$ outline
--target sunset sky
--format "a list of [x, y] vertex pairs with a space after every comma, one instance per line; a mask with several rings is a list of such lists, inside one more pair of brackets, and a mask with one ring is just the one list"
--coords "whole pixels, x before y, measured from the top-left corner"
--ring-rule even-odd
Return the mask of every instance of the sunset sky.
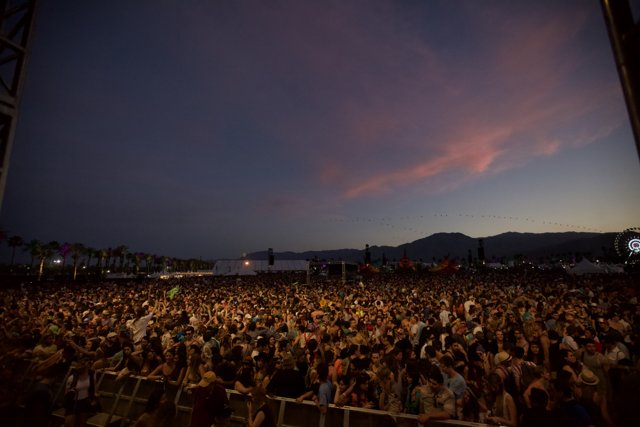
[[277, 252], [401, 245], [438, 232], [461, 232], [475, 238], [507, 232], [614, 231], [640, 226], [640, 165], [599, 1], [443, 1], [340, 0], [316, 1], [119, 1], [101, 2], [44, 0], [40, 3], [0, 226], [28, 240], [80, 242], [98, 249], [126, 245], [131, 250], [178, 257], [232, 258], [271, 247]]

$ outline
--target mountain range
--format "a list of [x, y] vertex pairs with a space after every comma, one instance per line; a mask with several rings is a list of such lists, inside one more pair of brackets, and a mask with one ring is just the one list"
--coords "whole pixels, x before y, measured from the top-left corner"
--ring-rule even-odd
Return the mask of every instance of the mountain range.
[[[433, 262], [447, 257], [451, 259], [467, 259], [470, 253], [474, 260], [478, 258], [480, 243], [484, 250], [484, 257], [487, 262], [512, 259], [523, 256], [531, 259], [573, 257], [577, 256], [616, 257], [614, 245], [616, 233], [563, 232], [559, 233], [527, 233], [507, 232], [498, 235], [480, 238], [470, 237], [461, 233], [437, 233], [427, 237], [397, 246], [369, 246], [371, 259], [374, 263], [384, 257], [389, 261], [401, 259], [405, 253], [408, 258], [425, 262]], [[361, 249], [341, 249], [299, 252], [274, 252], [274, 258], [284, 260], [302, 260], [313, 259], [340, 260], [354, 262], [363, 262], [365, 255], [365, 247]], [[263, 260], [268, 258], [267, 250], [248, 254], [247, 259]]]

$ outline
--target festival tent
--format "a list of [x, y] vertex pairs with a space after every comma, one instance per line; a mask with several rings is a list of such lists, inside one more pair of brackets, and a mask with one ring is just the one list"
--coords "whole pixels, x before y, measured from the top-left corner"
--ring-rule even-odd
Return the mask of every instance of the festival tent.
[[606, 273], [606, 271], [600, 267], [594, 264], [584, 257], [583, 259], [572, 268], [568, 270], [569, 274], [581, 275], [590, 274], [599, 274]]
[[601, 267], [608, 273], [610, 273], [619, 274], [624, 273], [624, 269], [622, 266], [613, 264], [606, 264]]
[[448, 274], [452, 274], [457, 272], [459, 268], [455, 262], [445, 257], [440, 263], [432, 267], [430, 270], [432, 272]]
[[256, 275], [260, 273], [292, 271], [308, 271], [308, 261], [302, 260], [274, 260], [274, 265], [269, 265], [268, 260], [219, 260], [214, 264], [213, 275], [216, 276]]

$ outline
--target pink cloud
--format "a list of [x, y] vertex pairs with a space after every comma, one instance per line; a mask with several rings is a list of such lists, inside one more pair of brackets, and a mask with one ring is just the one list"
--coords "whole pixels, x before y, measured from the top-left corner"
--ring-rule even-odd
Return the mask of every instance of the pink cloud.
[[[447, 112], [436, 144], [423, 144], [427, 148], [422, 151], [416, 143], [416, 158], [423, 156], [425, 160], [393, 170], [382, 171], [359, 182], [350, 182], [344, 192], [344, 197], [348, 199], [385, 193], [394, 189], [429, 182], [429, 179], [453, 170], [459, 171], [456, 180], [462, 185], [475, 175], [500, 173], [534, 160], [539, 157], [553, 155], [564, 149], [598, 140], [595, 136], [605, 135], [618, 125], [620, 112], [619, 91], [615, 86], [582, 85], [569, 92], [565, 88], [572, 77], [571, 73], [578, 73], [584, 59], [571, 51], [571, 39], [587, 21], [585, 16], [578, 14], [569, 20], [558, 17], [554, 21], [542, 23], [533, 18], [528, 22], [518, 21], [518, 28], [504, 28], [505, 32], [519, 35], [512, 38], [505, 38], [506, 42], [495, 50], [497, 69], [494, 98], [495, 105], [485, 106], [487, 95], [478, 87], [461, 87], [459, 102], [462, 107], [454, 114]], [[590, 122], [587, 117], [597, 115], [599, 120]], [[453, 131], [453, 136], [446, 136], [447, 127]], [[456, 182], [450, 182], [450, 188], [457, 188]]]
[[[482, 176], [501, 173], [536, 159], [597, 140], [593, 135], [604, 135], [619, 124], [619, 90], [614, 85], [605, 86], [591, 78], [579, 84], [573, 77], [591, 65], [587, 51], [575, 45], [575, 37], [593, 18], [581, 10], [568, 10], [553, 17], [521, 10], [521, 15], [505, 19], [504, 10], [487, 8], [467, 19], [480, 39], [473, 48], [458, 55], [446, 55], [438, 42], [416, 32], [393, 12], [393, 7], [384, 2], [375, 5], [375, 12], [339, 2], [329, 7], [293, 2], [289, 7], [255, 11], [254, 5], [243, 10], [241, 22], [219, 22], [224, 26], [239, 25], [253, 30], [232, 45], [212, 37], [211, 58], [222, 57], [230, 71], [221, 76], [222, 85], [213, 85], [210, 91], [223, 90], [223, 97], [234, 99], [232, 106], [243, 113], [245, 121], [277, 139], [295, 158], [306, 163], [310, 179], [351, 199], [439, 181], [438, 177], [453, 174], [450, 189]], [[255, 45], [268, 47], [263, 55]], [[598, 121], [585, 120], [594, 115], [601, 117]], [[278, 83], [286, 76], [287, 86]]]

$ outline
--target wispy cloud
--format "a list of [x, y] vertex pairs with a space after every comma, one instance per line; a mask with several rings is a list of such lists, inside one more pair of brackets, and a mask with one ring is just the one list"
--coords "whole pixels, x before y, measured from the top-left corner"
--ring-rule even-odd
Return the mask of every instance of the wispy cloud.
[[[414, 135], [403, 143], [415, 152], [409, 163], [389, 169], [383, 162], [370, 168], [370, 175], [363, 179], [347, 180], [343, 196], [348, 199], [384, 194], [395, 189], [428, 183], [440, 175], [452, 174], [448, 187], [455, 188], [478, 176], [500, 173], [575, 146], [592, 142], [619, 124], [619, 91], [613, 86], [593, 85], [594, 81], [573, 82], [584, 65], [584, 51], [574, 45], [573, 38], [588, 21], [585, 17], [570, 11], [570, 16], [557, 16], [554, 21], [540, 22], [535, 18], [518, 21], [518, 26], [506, 24], [493, 37], [502, 41], [494, 50], [485, 53], [486, 64], [465, 64], [471, 68], [466, 72], [473, 84], [460, 80], [459, 93], [451, 91], [435, 91], [435, 99], [442, 105], [439, 120], [428, 117], [432, 127], [429, 141]], [[367, 118], [372, 123], [415, 126], [417, 113], [424, 106], [429, 109], [428, 100], [413, 102], [416, 98], [410, 96], [408, 101]], [[474, 73], [487, 66], [496, 68], [487, 78], [478, 80]], [[411, 82], [416, 88], [429, 87], [429, 75]], [[355, 135], [359, 130], [363, 119], [353, 125]], [[602, 119], [592, 124], [588, 121], [593, 115]], [[341, 176], [333, 165], [332, 176]], [[402, 133], [394, 127], [395, 134]]]

